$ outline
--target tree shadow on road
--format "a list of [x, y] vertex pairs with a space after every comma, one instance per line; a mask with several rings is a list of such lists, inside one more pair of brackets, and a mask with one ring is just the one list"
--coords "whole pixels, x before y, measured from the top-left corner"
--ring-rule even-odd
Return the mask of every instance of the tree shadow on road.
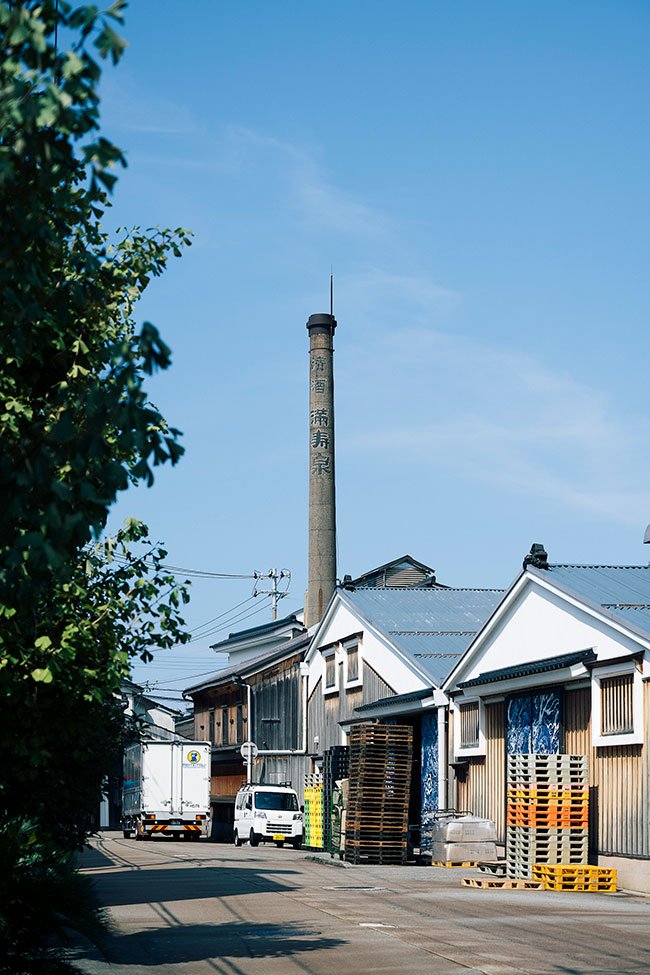
[[[238, 896], [274, 892], [285, 892], [296, 886], [290, 882], [297, 875], [295, 871], [271, 869], [267, 870], [230, 866], [210, 866], [194, 865], [135, 872], [121, 872], [107, 873], [95, 878], [97, 892], [103, 905], [109, 908], [119, 906], [202, 899]], [[272, 878], [282, 876], [282, 883]]]
[[[256, 924], [249, 922], [239, 922], [232, 924], [188, 924], [125, 935], [115, 935], [110, 946], [110, 958], [111, 972], [119, 965], [135, 965], [151, 967], [201, 961], [243, 958], [277, 958], [317, 951], [324, 951], [346, 944], [342, 940], [326, 936], [307, 924]], [[76, 964], [83, 964], [84, 950], [73, 958]]]

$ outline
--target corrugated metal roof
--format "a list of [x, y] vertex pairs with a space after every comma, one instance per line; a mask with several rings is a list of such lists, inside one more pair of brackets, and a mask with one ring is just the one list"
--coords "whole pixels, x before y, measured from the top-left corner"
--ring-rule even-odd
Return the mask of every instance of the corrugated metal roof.
[[495, 606], [503, 594], [503, 590], [463, 589], [440, 589], [387, 587], [361, 589], [345, 593], [349, 600], [386, 632], [407, 631], [421, 633], [428, 633], [476, 631]]
[[596, 655], [592, 648], [551, 657], [527, 663], [485, 672], [477, 677], [457, 684], [459, 688], [468, 688], [474, 686], [541, 673], [557, 670], [579, 663], [585, 663], [596, 659]]
[[279, 620], [274, 620], [249, 628], [230, 633], [226, 639], [212, 645], [210, 645], [211, 649], [223, 647], [232, 642], [238, 643], [253, 636], [262, 635], [273, 632], [284, 627], [294, 625], [297, 627], [303, 627], [302, 622], [297, 618], [297, 611]]
[[188, 694], [213, 686], [219, 685], [227, 682], [235, 676], [249, 676], [274, 663], [298, 653], [307, 647], [310, 637], [306, 632], [273, 649], [239, 664], [219, 671], [205, 679], [199, 684], [187, 688], [183, 693]]
[[593, 604], [601, 607], [607, 612], [637, 627], [646, 633], [650, 632], [650, 566], [623, 566], [552, 564], [548, 570], [532, 569], [527, 570], [543, 578], [548, 577], [549, 581]]
[[415, 660], [430, 676], [435, 684], [439, 685], [452, 669], [480, 626], [492, 611], [502, 596], [502, 590], [405, 588], [387, 587], [362, 589], [344, 593], [346, 597], [370, 620], [386, 633], [394, 643]]

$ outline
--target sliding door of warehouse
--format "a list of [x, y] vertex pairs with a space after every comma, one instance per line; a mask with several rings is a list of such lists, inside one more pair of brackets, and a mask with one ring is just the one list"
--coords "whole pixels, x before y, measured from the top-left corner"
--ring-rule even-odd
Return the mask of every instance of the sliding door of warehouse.
[[562, 691], [556, 687], [551, 689], [508, 697], [506, 704], [507, 754], [555, 754], [560, 752], [561, 740]]

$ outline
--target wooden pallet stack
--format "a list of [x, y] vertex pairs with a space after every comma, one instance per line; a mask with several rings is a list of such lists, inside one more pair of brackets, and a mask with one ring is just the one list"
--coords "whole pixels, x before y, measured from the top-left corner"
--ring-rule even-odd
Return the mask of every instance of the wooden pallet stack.
[[304, 803], [304, 845], [314, 849], [323, 849], [323, 786], [322, 777], [315, 773], [310, 773], [305, 776]]
[[408, 814], [413, 742], [412, 728], [408, 726], [375, 724], [353, 726], [350, 733], [350, 780], [345, 837], [345, 858], [352, 863], [405, 863], [407, 854]]
[[586, 865], [588, 853], [588, 811], [589, 801], [587, 756], [577, 755], [513, 754], [508, 756], [506, 852], [507, 874], [510, 878], [533, 878], [533, 866], [538, 865]]

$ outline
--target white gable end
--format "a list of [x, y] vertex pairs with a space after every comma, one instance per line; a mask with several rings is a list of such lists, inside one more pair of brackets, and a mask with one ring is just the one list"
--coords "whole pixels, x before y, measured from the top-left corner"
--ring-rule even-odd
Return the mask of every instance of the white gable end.
[[617, 623], [601, 617], [575, 599], [553, 591], [529, 577], [524, 577], [522, 588], [513, 590], [512, 598], [478, 636], [453, 676], [453, 685], [476, 678], [488, 671], [529, 663], [542, 659], [592, 648], [600, 661], [615, 658], [647, 646], [648, 642], [629, 633], [623, 622]]
[[398, 695], [424, 689], [432, 684], [425, 673], [416, 664], [373, 628], [336, 594], [327, 616], [317, 634], [317, 640], [311, 645], [306, 661], [309, 667], [308, 692], [310, 697], [320, 678], [324, 683], [325, 661], [320, 649], [336, 647], [334, 651], [341, 659], [345, 651], [342, 644], [356, 634], [362, 634], [359, 644], [359, 654], [363, 664], [372, 668]]

